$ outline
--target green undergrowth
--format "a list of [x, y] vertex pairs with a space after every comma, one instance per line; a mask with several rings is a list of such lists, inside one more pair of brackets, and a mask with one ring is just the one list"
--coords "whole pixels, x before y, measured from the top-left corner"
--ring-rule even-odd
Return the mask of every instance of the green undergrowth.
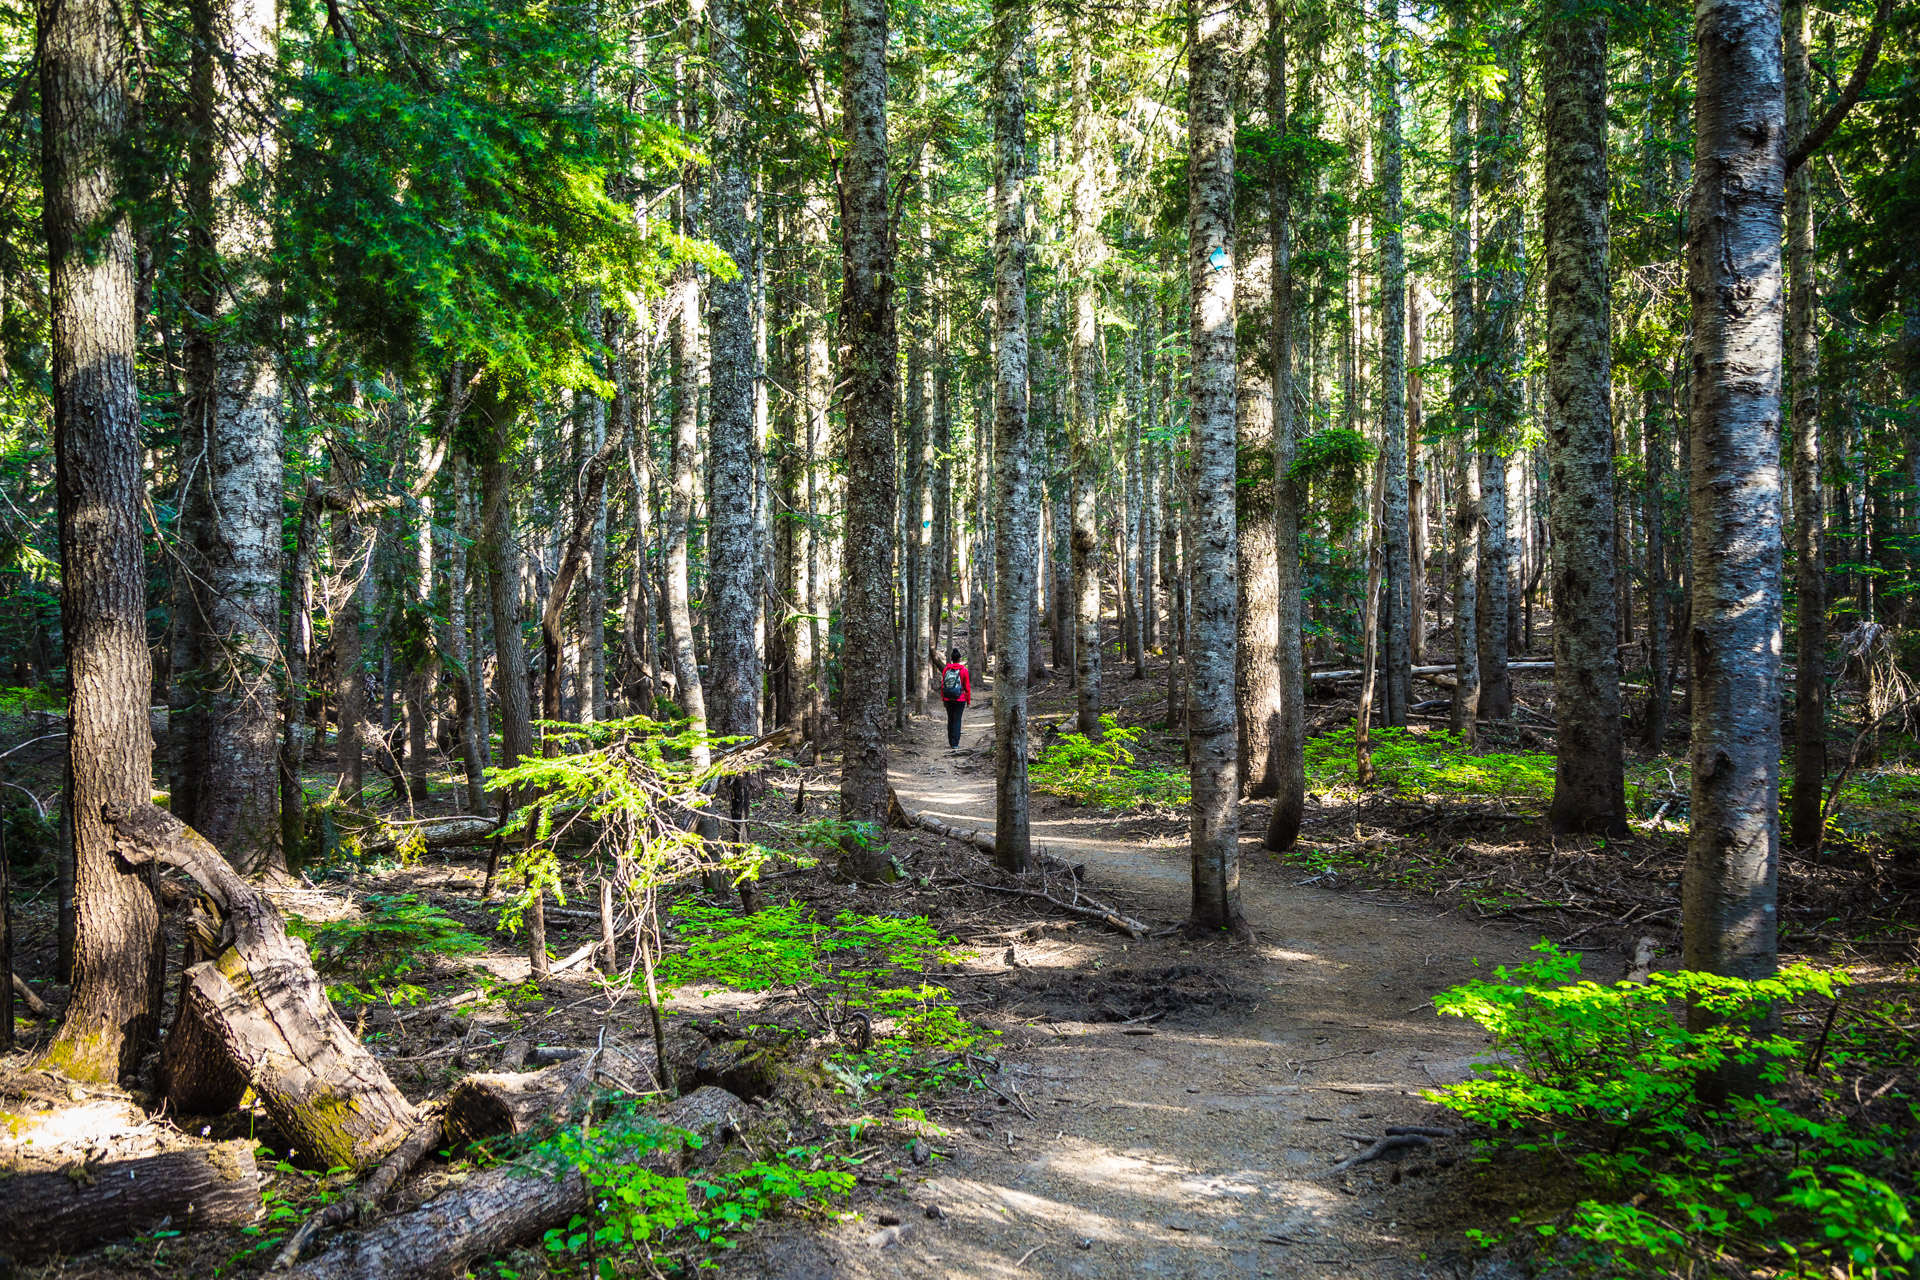
[[[1381, 784], [1403, 795], [1434, 798], [1491, 798], [1506, 801], [1544, 802], [1551, 797], [1555, 766], [1552, 754], [1527, 752], [1477, 752], [1444, 729], [1418, 732], [1395, 728], [1375, 728], [1371, 735], [1371, 758]], [[1356, 786], [1354, 728], [1347, 726], [1308, 740], [1305, 751], [1309, 788], [1322, 794]]]
[[840, 912], [830, 921], [819, 920], [803, 902], [791, 901], [741, 916], [688, 898], [670, 908], [676, 945], [661, 959], [658, 979], [668, 988], [728, 987], [750, 991], [791, 990], [807, 1003], [819, 1030], [832, 1032], [841, 1042], [824, 1063], [835, 1089], [862, 1105], [878, 1095], [910, 1100], [977, 1080], [984, 1051], [996, 1037], [960, 1014], [947, 987], [931, 980], [934, 969], [960, 960], [962, 951], [922, 916], [896, 917]]
[[417, 1003], [427, 992], [407, 979], [431, 965], [435, 958], [455, 958], [485, 950], [485, 940], [416, 895], [369, 894], [364, 901], [365, 910], [360, 917], [315, 923], [290, 915], [287, 930], [308, 944], [317, 972], [331, 979], [327, 996], [336, 1003]]
[[1033, 789], [1104, 809], [1178, 808], [1190, 801], [1190, 779], [1185, 772], [1136, 767], [1135, 747], [1145, 732], [1141, 727], [1121, 727], [1111, 713], [1100, 717], [1102, 732], [1098, 740], [1079, 733], [1064, 733], [1045, 748], [1031, 767], [1030, 778]]
[[[1910, 1095], [1889, 1088], [1870, 1111], [1856, 1089], [1862, 1078], [1902, 1080], [1915, 1045], [1888, 1039], [1881, 1028], [1902, 1026], [1876, 1008], [1834, 1026], [1848, 974], [1795, 964], [1766, 980], [1748, 981], [1690, 972], [1654, 973], [1646, 983], [1599, 984], [1579, 978], [1580, 958], [1543, 941], [1539, 959], [1454, 988], [1435, 999], [1440, 1013], [1475, 1019], [1491, 1033], [1498, 1056], [1471, 1080], [1428, 1095], [1466, 1118], [1491, 1127], [1496, 1142], [1565, 1167], [1590, 1191], [1561, 1221], [1524, 1228], [1548, 1237], [1563, 1232], [1598, 1275], [1705, 1274], [1760, 1265], [1787, 1276], [1901, 1277], [1913, 1274], [1920, 1249], [1913, 1213], [1916, 1157], [1908, 1142], [1920, 1113]], [[1758, 1076], [1759, 1096], [1714, 1102], [1710, 1082], [1743, 1072]], [[1705, 1015], [1698, 1030], [1686, 1023], [1689, 1006]], [[1473, 1232], [1483, 1245], [1496, 1242], [1494, 1234]]]
[[734, 1168], [703, 1169], [685, 1177], [661, 1171], [685, 1148], [701, 1148], [699, 1136], [660, 1125], [634, 1109], [623, 1109], [597, 1125], [563, 1130], [534, 1151], [531, 1162], [579, 1171], [595, 1190], [591, 1211], [545, 1233], [544, 1244], [551, 1275], [571, 1277], [661, 1276], [712, 1267], [715, 1253], [732, 1248], [758, 1222], [784, 1212], [808, 1208], [818, 1211], [849, 1196], [856, 1175], [818, 1147], [794, 1147]]

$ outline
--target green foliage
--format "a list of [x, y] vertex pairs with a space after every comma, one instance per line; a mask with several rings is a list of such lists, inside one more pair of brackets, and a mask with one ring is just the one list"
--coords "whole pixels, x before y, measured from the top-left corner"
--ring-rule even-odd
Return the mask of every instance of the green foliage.
[[[1489, 796], [1506, 800], [1521, 799], [1544, 800], [1551, 797], [1555, 764], [1550, 753], [1477, 753], [1462, 743], [1457, 735], [1444, 731], [1416, 733], [1404, 729], [1378, 728], [1370, 735], [1372, 762], [1382, 782], [1402, 793], [1427, 796]], [[1354, 783], [1354, 729], [1349, 726], [1308, 740], [1305, 751], [1310, 785], [1319, 790]]]
[[846, 1198], [854, 1186], [853, 1173], [824, 1167], [819, 1147], [794, 1147], [769, 1160], [758, 1160], [738, 1170], [693, 1178], [669, 1176], [649, 1167], [684, 1148], [701, 1145], [696, 1136], [664, 1127], [636, 1112], [626, 1111], [593, 1130], [566, 1129], [537, 1149], [533, 1158], [580, 1171], [595, 1189], [595, 1211], [545, 1233], [545, 1247], [558, 1275], [611, 1276], [636, 1270], [649, 1275], [735, 1246], [739, 1235], [756, 1223], [794, 1205], [826, 1203]]
[[1101, 715], [1102, 737], [1096, 740], [1078, 733], [1065, 733], [1044, 749], [1030, 771], [1034, 789], [1106, 808], [1127, 809], [1142, 807], [1185, 805], [1189, 799], [1189, 780], [1185, 774], [1134, 768], [1135, 755], [1129, 748], [1141, 738], [1142, 728], [1121, 728], [1112, 714]]
[[402, 980], [425, 967], [433, 958], [471, 954], [484, 949], [486, 941], [430, 904], [421, 902], [416, 895], [373, 895], [366, 897], [367, 912], [358, 918], [312, 924], [296, 916], [288, 918], [288, 931], [308, 942], [317, 972], [351, 979], [329, 987], [329, 997], [337, 1001], [416, 1000], [421, 989]]
[[1336, 539], [1352, 531], [1362, 516], [1360, 497], [1363, 478], [1379, 450], [1364, 434], [1346, 427], [1328, 426], [1300, 438], [1289, 476], [1297, 485], [1308, 486]]
[[[1509, 1136], [1521, 1150], [1547, 1152], [1572, 1160], [1601, 1193], [1578, 1204], [1571, 1227], [1575, 1236], [1664, 1265], [1755, 1251], [1817, 1268], [1844, 1261], [1849, 1276], [1903, 1276], [1920, 1248], [1907, 1198], [1880, 1175], [1899, 1176], [1902, 1135], [1821, 1103], [1837, 1092], [1837, 1077], [1810, 1078], [1797, 1068], [1810, 1057], [1807, 1045], [1772, 1029], [1783, 1009], [1806, 999], [1836, 1000], [1848, 976], [1797, 965], [1753, 982], [1694, 972], [1653, 973], [1647, 982], [1604, 985], [1579, 979], [1580, 958], [1543, 941], [1540, 959], [1460, 986], [1435, 998], [1440, 1013], [1472, 1018], [1491, 1031], [1498, 1057], [1470, 1080], [1429, 1095], [1461, 1114]], [[1772, 1095], [1707, 1104], [1701, 1081], [1732, 1064], [1757, 1071]], [[1707, 1015], [1691, 1030], [1678, 1012], [1689, 1007]]]

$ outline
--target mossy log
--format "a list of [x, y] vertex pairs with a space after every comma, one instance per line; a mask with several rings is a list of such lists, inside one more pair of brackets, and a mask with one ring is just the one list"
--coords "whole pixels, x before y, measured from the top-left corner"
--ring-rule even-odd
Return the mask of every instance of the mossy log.
[[94, 1165], [77, 1165], [67, 1171], [16, 1174], [4, 1180], [4, 1195], [0, 1195], [0, 1251], [20, 1262], [60, 1254], [74, 1254], [154, 1227], [168, 1218], [178, 1230], [251, 1222], [261, 1210], [260, 1182], [250, 1139], [238, 1139]]
[[[211, 844], [164, 810], [146, 805], [106, 816], [115, 831], [117, 853], [130, 864], [162, 863], [187, 872], [225, 914], [223, 936], [231, 942], [215, 959], [188, 967], [180, 1013], [163, 1054], [169, 1097], [179, 1110], [230, 1096], [236, 1076], [253, 1086], [271, 1119], [307, 1164], [361, 1169], [375, 1163], [407, 1136], [415, 1113], [374, 1057], [339, 1020], [301, 942], [290, 937], [270, 900], [239, 876]], [[221, 1050], [232, 1072], [220, 1074]]]
[[[591, 1187], [579, 1172], [509, 1165], [485, 1171], [412, 1211], [391, 1217], [291, 1272], [299, 1280], [441, 1280], [463, 1274], [468, 1263], [560, 1225], [591, 1207]], [[659, 1122], [710, 1138], [743, 1108], [738, 1098], [717, 1088], [702, 1088], [657, 1112]], [[614, 1161], [665, 1168], [678, 1158], [636, 1147], [631, 1153], [615, 1153]]]

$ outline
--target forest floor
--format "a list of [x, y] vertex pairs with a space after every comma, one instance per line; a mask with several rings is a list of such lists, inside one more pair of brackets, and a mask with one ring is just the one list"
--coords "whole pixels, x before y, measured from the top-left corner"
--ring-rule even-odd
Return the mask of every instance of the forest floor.
[[[1478, 1024], [1435, 1015], [1435, 994], [1527, 955], [1544, 934], [1585, 955], [1585, 977], [1614, 980], [1638, 952], [1676, 965], [1685, 756], [1629, 759], [1635, 833], [1624, 841], [1553, 839], [1541, 820], [1551, 775], [1550, 684], [1520, 682], [1520, 714], [1466, 756], [1425, 735], [1444, 722], [1430, 715], [1383, 753], [1384, 783], [1363, 789], [1342, 774], [1352, 693], [1328, 688], [1311, 706], [1310, 803], [1299, 846], [1281, 856], [1260, 849], [1266, 804], [1242, 805], [1241, 898], [1254, 941], [1195, 944], [1177, 933], [1190, 893], [1178, 736], [1164, 727], [1164, 666], [1135, 681], [1113, 661], [1105, 689], [1142, 795], [1092, 803], [1035, 790], [1035, 841], [1084, 873], [1083, 889], [1152, 926], [1139, 940], [1022, 897], [973, 847], [912, 828], [888, 833], [901, 879], [881, 888], [840, 882], [828, 861], [776, 860], [763, 875], [762, 898], [828, 922], [844, 911], [875, 920], [924, 918], [960, 949], [924, 973], [984, 1035], [942, 1082], [800, 1089], [764, 1100], [779, 1144], [798, 1143], [857, 1172], [840, 1213], [805, 1213], [764, 1224], [718, 1260], [725, 1274], [774, 1280], [986, 1280], [1063, 1276], [1469, 1276], [1480, 1263], [1466, 1229], [1553, 1222], [1580, 1192], [1541, 1165], [1455, 1138], [1405, 1157], [1331, 1170], [1390, 1125], [1454, 1125], [1423, 1093], [1466, 1077], [1489, 1044]], [[484, 856], [437, 850], [407, 864], [330, 862], [273, 893], [283, 910], [310, 923], [366, 921], [405, 894], [459, 924], [475, 949], [418, 955], [407, 1000], [342, 1006], [402, 1090], [417, 1102], [536, 1046], [644, 1050], [651, 1040], [644, 1003], [585, 965], [533, 986], [522, 940], [498, 928], [498, 904], [483, 899]], [[1920, 775], [1891, 756], [1857, 780], [1836, 813], [1847, 832], [1818, 864], [1789, 855], [1781, 867], [1783, 953], [1852, 968], [1861, 997], [1913, 992], [1920, 883], [1907, 816], [1920, 801]], [[248, 1231], [159, 1232], [19, 1272], [38, 1280], [259, 1274], [292, 1224], [349, 1184], [265, 1154], [267, 1216]], [[953, 753], [939, 712], [910, 722], [895, 746], [893, 781], [907, 807], [961, 827], [991, 827], [991, 706], [983, 695]], [[846, 1054], [802, 992], [686, 983], [669, 1003], [669, 1040], [698, 1047], [782, 1027], [822, 1053]], [[53, 982], [53, 893], [48, 861], [24, 871], [16, 901], [16, 968], [53, 1008], [18, 1025], [28, 1053], [48, 1037], [67, 993]], [[754, 810], [753, 839], [780, 850], [832, 803], [838, 769], [831, 760], [809, 767], [780, 761]], [[586, 867], [567, 871], [567, 906], [549, 912], [549, 952], [565, 956], [598, 933]], [[1054, 677], [1033, 694], [1036, 756], [1046, 759], [1071, 717], [1072, 690]], [[6, 759], [8, 785], [50, 795], [59, 777], [59, 743], [48, 739]], [[1863, 1113], [1911, 1094], [1916, 1057], [1894, 1048], [1897, 1080], [1866, 1079]], [[537, 1244], [474, 1267], [479, 1277], [553, 1275]], [[431, 1163], [397, 1198], [405, 1208], [459, 1181], [470, 1163]], [[282, 1145], [255, 1107], [192, 1131]], [[459, 789], [441, 772], [429, 802], [391, 817], [457, 812]], [[40, 712], [3, 726], [3, 748], [47, 732]], [[318, 797], [332, 783], [319, 752], [307, 788]], [[0, 1062], [0, 1076], [31, 1071], [22, 1053]], [[686, 948], [688, 935], [670, 921], [669, 950]]]
[[[973, 1125], [952, 1162], [912, 1192], [945, 1212], [887, 1249], [864, 1248], [865, 1228], [849, 1224], [829, 1233], [846, 1276], [947, 1279], [1008, 1276], [1280, 1276], [1312, 1271], [1378, 1278], [1452, 1273], [1425, 1261], [1461, 1215], [1435, 1174], [1455, 1165], [1466, 1145], [1328, 1176], [1328, 1168], [1360, 1148], [1342, 1133], [1378, 1135], [1387, 1124], [1446, 1125], [1445, 1115], [1420, 1092], [1464, 1077], [1487, 1043], [1478, 1026], [1435, 1016], [1430, 997], [1475, 973], [1475, 964], [1520, 961], [1535, 937], [1446, 915], [1429, 905], [1302, 884], [1302, 874], [1258, 848], [1259, 806], [1249, 806], [1242, 848], [1241, 902], [1258, 939], [1249, 945], [1195, 944], [1178, 935], [1130, 942], [1112, 933], [1077, 928], [1072, 937], [1011, 946], [1003, 953], [1021, 1050], [1006, 1069], [1032, 1115], [997, 1110]], [[1191, 883], [1183, 829], [1165, 820], [1102, 816], [1037, 797], [1034, 842], [1068, 863], [1083, 864], [1090, 890], [1139, 919], [1165, 926], [1185, 917]], [[991, 708], [983, 699], [957, 753], [947, 751], [943, 721], [917, 720], [895, 756], [894, 785], [907, 806], [964, 827], [992, 827]], [[1087, 1005], [1105, 1006], [1139, 1024], [1085, 1020]]]

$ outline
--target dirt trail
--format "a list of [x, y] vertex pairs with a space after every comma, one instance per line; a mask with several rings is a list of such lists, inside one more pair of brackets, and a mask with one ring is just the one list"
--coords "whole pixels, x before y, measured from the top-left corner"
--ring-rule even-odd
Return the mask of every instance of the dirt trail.
[[[1006, 1072], [1034, 1119], [1006, 1105], [954, 1122], [953, 1159], [934, 1164], [898, 1203], [904, 1236], [878, 1244], [875, 1218], [834, 1229], [825, 1256], [767, 1268], [774, 1274], [926, 1279], [1003, 1277], [1447, 1276], [1453, 1268], [1421, 1258], [1431, 1240], [1409, 1224], [1434, 1209], [1433, 1155], [1415, 1156], [1398, 1168], [1383, 1160], [1331, 1178], [1323, 1171], [1358, 1148], [1340, 1132], [1377, 1134], [1389, 1123], [1435, 1123], [1441, 1116], [1418, 1092], [1462, 1077], [1486, 1042], [1474, 1025], [1434, 1016], [1426, 1001], [1471, 974], [1476, 956], [1489, 964], [1520, 959], [1535, 937], [1436, 915], [1431, 908], [1315, 889], [1247, 840], [1242, 846], [1244, 911], [1260, 937], [1251, 948], [1195, 947], [1176, 937], [1136, 944], [1080, 927], [1065, 940], [1016, 943], [1010, 983], [1034, 992], [1040, 1006]], [[1059, 856], [1087, 864], [1089, 886], [1153, 920], [1176, 922], [1186, 915], [1189, 872], [1184, 844], [1142, 839], [1127, 820], [1036, 820], [1035, 838]], [[943, 718], [918, 721], [895, 759], [893, 782], [908, 805], [976, 828], [992, 822], [991, 717], [982, 705], [971, 711], [962, 753], [946, 751]], [[1143, 1036], [1118, 1023], [1053, 1020], [1044, 1005], [1057, 997], [1083, 1016], [1109, 992], [1108, 1016], [1153, 1004], [1153, 994], [1191, 985], [1196, 974], [1224, 985], [1228, 997], [1175, 1010]], [[982, 967], [1008, 974], [1003, 956], [990, 955]]]

